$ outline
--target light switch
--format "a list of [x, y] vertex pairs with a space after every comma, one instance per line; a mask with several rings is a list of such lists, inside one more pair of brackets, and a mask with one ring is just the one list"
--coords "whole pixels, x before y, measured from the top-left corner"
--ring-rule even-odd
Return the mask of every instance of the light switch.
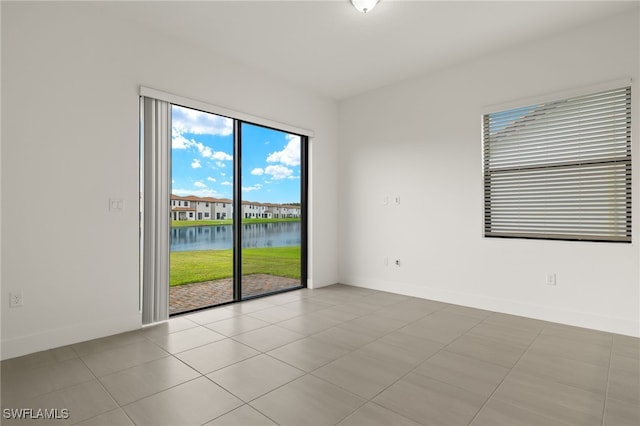
[[121, 212], [123, 209], [124, 205], [124, 201], [121, 199], [109, 199], [109, 209], [110, 211], [114, 211]]

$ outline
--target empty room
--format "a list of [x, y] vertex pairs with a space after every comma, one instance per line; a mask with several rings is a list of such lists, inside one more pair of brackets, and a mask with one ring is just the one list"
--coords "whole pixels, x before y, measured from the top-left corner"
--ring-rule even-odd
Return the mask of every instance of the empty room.
[[640, 1], [437, 1], [404, 0], [2, 1], [1, 6], [1, 193], [0, 392], [3, 425], [312, 425], [637, 426], [640, 422], [640, 166], [639, 155]]

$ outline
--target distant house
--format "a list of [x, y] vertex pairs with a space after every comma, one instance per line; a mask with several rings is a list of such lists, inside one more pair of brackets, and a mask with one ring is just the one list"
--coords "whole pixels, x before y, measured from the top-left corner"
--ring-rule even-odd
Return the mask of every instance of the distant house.
[[282, 208], [282, 212], [283, 216], [281, 217], [290, 218], [299, 218], [301, 215], [301, 210], [299, 205], [283, 205]]
[[191, 200], [187, 199], [190, 197], [180, 197], [171, 195], [171, 219], [175, 221], [178, 220], [195, 220], [195, 214], [196, 210], [191, 204]]
[[171, 194], [171, 220], [211, 220], [211, 203], [216, 200], [212, 198], [203, 198], [192, 196], [178, 196]]
[[[175, 221], [214, 220], [232, 219], [233, 215], [233, 201], [230, 199], [219, 199], [211, 197], [183, 196], [171, 194], [170, 200], [171, 210], [171, 219]], [[300, 205], [291, 204], [287, 205], [278, 204], [243, 201], [241, 214], [242, 218], [248, 219], [263, 218], [261, 219], [284, 218], [299, 218], [301, 214], [301, 209]]]
[[229, 199], [215, 199], [212, 205], [212, 219], [219, 220], [228, 219], [232, 218], [233, 214], [233, 201]]

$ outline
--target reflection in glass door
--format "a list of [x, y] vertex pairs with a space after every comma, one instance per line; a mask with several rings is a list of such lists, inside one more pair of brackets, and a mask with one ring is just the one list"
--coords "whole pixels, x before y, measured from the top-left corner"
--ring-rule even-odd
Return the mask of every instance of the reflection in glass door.
[[241, 200], [238, 213], [242, 223], [239, 233], [241, 244], [236, 253], [240, 260], [240, 290], [243, 299], [303, 286], [303, 249], [304, 245], [303, 214], [303, 189], [305, 181], [302, 164], [304, 155], [302, 137], [281, 131], [242, 122], [239, 129], [242, 151], [240, 167], [241, 175], [239, 180], [242, 186], [238, 192]]

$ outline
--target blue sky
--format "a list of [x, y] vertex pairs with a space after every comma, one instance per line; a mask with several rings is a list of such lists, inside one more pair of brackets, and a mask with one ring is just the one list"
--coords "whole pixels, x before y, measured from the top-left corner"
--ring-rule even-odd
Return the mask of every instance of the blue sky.
[[[232, 198], [233, 192], [233, 121], [228, 118], [177, 106], [172, 106], [172, 193], [179, 195], [194, 195], [203, 197]], [[300, 137], [283, 132], [243, 123], [242, 184], [243, 199], [249, 201], [281, 203], [300, 202]]]

